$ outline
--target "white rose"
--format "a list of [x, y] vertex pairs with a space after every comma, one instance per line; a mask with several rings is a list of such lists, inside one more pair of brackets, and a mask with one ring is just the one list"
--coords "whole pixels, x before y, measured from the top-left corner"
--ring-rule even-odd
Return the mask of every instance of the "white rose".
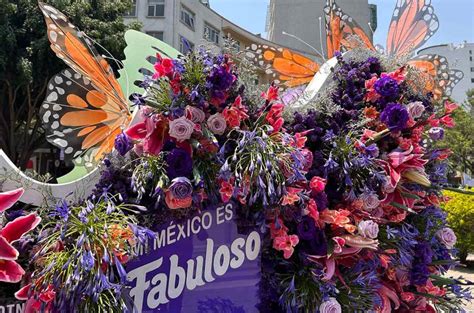
[[451, 228], [445, 227], [447, 228], [440, 229], [436, 234], [438, 238], [447, 248], [452, 249], [454, 246], [457, 240], [457, 238], [454, 232]]
[[329, 299], [321, 304], [319, 308], [320, 313], [340, 313], [343, 311], [342, 310], [341, 306], [335, 298], [331, 297]]
[[366, 238], [375, 239], [377, 238], [379, 231], [379, 229], [378, 224], [370, 220], [366, 220], [368, 221], [361, 221], [358, 225], [358, 231], [360, 235]]
[[183, 116], [179, 118], [174, 120], [169, 123], [170, 130], [169, 131], [169, 135], [174, 138], [179, 142], [189, 139], [194, 131], [194, 128], [195, 124], [190, 120]]
[[225, 131], [227, 127], [225, 119], [221, 113], [217, 113], [211, 116], [210, 116], [207, 122], [207, 127], [208, 125], [209, 130], [215, 134], [220, 135], [222, 135]]
[[421, 117], [423, 113], [425, 110], [425, 108], [422, 102], [418, 101], [410, 103], [407, 106], [408, 111], [411, 117], [411, 118], [415, 119]]

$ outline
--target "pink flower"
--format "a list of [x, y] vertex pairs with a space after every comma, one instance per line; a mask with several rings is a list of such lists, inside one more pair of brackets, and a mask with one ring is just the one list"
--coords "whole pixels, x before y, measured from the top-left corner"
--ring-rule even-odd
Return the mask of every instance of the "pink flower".
[[453, 248], [457, 240], [457, 238], [454, 232], [451, 228], [446, 227], [441, 229], [437, 231], [436, 235], [442, 244], [443, 243], [447, 248], [451, 249]]
[[226, 121], [229, 126], [234, 128], [240, 126], [241, 121], [247, 119], [248, 117], [247, 113], [247, 109], [242, 104], [242, 97], [238, 96], [230, 108], [226, 108], [223, 112], [223, 115]]
[[388, 73], [388, 74], [383, 73], [382, 72], [381, 77], [388, 76], [393, 79], [399, 84], [403, 82], [405, 79], [405, 69], [406, 68], [402, 67], [393, 72]]
[[174, 120], [169, 123], [169, 128], [170, 126], [169, 133], [170, 137], [174, 138], [179, 142], [190, 139], [192, 134], [194, 131], [195, 124], [184, 116]]
[[449, 115], [445, 115], [447, 116], [443, 116], [440, 120], [441, 123], [448, 128], [453, 128], [455, 125], [454, 119]]
[[191, 106], [188, 105], [185, 110], [186, 116], [186, 117], [194, 123], [201, 123], [203, 122], [205, 118], [205, 114], [201, 109]]
[[[20, 239], [23, 235], [32, 230], [40, 223], [41, 219], [35, 214], [33, 213], [26, 216], [19, 217], [5, 225], [5, 227], [0, 230], [0, 281], [7, 282], [16, 283], [20, 281], [25, 272], [21, 266], [16, 261], [18, 257], [19, 253], [11, 244]], [[0, 213], [11, 207], [23, 194], [23, 189], [19, 189], [4, 193], [0, 193]]]
[[282, 205], [291, 205], [299, 201], [300, 200], [300, 196], [297, 194], [303, 191], [303, 189], [298, 188], [288, 187], [287, 190], [287, 194], [283, 197], [282, 201]]
[[282, 235], [284, 236], [279, 236], [274, 239], [273, 245], [274, 249], [278, 250], [279, 251], [283, 251], [284, 257], [285, 259], [289, 259], [292, 255], [294, 251], [294, 247], [299, 243], [299, 239], [297, 235]]
[[362, 200], [364, 210], [368, 212], [372, 212], [375, 209], [380, 205], [380, 201], [377, 194], [373, 192], [365, 192], [360, 196], [360, 200]]
[[174, 67], [172, 59], [164, 58], [164, 60], [158, 52], [156, 56], [157, 57], [157, 61], [154, 65], [155, 72], [152, 77], [153, 79], [157, 79], [170, 74], [173, 72], [173, 67]]
[[315, 176], [311, 179], [310, 183], [310, 187], [313, 192], [318, 193], [324, 191], [326, 184], [326, 180], [323, 178], [316, 176]]
[[210, 116], [207, 122], [207, 125], [210, 131], [215, 134], [220, 135], [224, 134], [225, 131], [227, 127], [226, 121], [224, 117], [221, 113], [217, 113], [215, 114]]
[[232, 198], [234, 190], [234, 188], [232, 184], [226, 181], [222, 181], [221, 184], [220, 190], [219, 190], [221, 197], [222, 201], [226, 203], [227, 202]]
[[307, 206], [307, 210], [308, 214], [307, 215], [311, 217], [315, 222], [318, 222], [319, 220], [319, 212], [317, 208], [317, 205], [314, 199], [310, 199], [308, 202]]
[[377, 101], [380, 97], [380, 96], [376, 91], [374, 87], [375, 84], [378, 79], [377, 75], [368, 80], [365, 83], [365, 87], [367, 91], [365, 96], [365, 100], [369, 102], [373, 102]]
[[149, 117], [146, 117], [145, 121], [136, 124], [126, 130], [125, 133], [133, 140], [141, 141], [142, 144], [136, 145], [140, 150], [143, 149], [142, 151], [150, 154], [157, 155], [160, 153], [164, 143], [168, 138], [168, 120], [154, 115]]
[[452, 103], [448, 101], [446, 101], [444, 106], [445, 110], [445, 114], [450, 114], [455, 111], [455, 110], [459, 108], [459, 107], [456, 103]]
[[274, 100], [278, 99], [278, 87], [271, 85], [267, 91], [267, 92], [262, 93], [262, 97], [267, 101], [269, 102]]

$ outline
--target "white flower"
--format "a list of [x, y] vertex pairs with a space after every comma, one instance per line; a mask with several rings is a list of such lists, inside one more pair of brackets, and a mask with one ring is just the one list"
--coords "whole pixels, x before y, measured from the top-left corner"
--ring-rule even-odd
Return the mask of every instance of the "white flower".
[[452, 249], [454, 246], [457, 240], [457, 238], [454, 232], [451, 228], [445, 227], [447, 228], [440, 229], [436, 234], [441, 243], [443, 243], [447, 248]]
[[379, 232], [379, 228], [378, 224], [373, 221], [369, 220], [365, 221], [363, 221], [359, 222], [358, 227], [358, 231], [360, 235], [366, 238], [375, 239], [377, 238]]
[[181, 142], [190, 138], [194, 130], [194, 128], [195, 124], [190, 120], [183, 116], [170, 122], [169, 125], [170, 126], [169, 135], [174, 138], [179, 142]]
[[215, 134], [220, 135], [222, 135], [225, 131], [227, 127], [225, 119], [221, 113], [217, 113], [211, 116], [210, 116], [207, 122], [207, 127], [208, 125], [209, 130]]
[[320, 313], [340, 313], [343, 311], [342, 310], [341, 306], [335, 298], [331, 297], [329, 299], [321, 304], [319, 308]]
[[407, 106], [408, 111], [412, 119], [420, 118], [425, 110], [425, 107], [422, 102], [418, 101], [410, 103]]
[[187, 106], [186, 109], [186, 117], [190, 120], [195, 123], [199, 123], [203, 122], [205, 118], [205, 114], [201, 109], [191, 106]]

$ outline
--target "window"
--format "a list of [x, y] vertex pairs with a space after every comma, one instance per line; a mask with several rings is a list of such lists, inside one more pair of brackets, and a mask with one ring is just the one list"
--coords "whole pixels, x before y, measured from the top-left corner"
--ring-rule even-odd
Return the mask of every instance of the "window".
[[194, 43], [193, 43], [184, 37], [182, 36], [180, 36], [180, 49], [179, 49], [181, 53], [186, 54], [194, 50]]
[[165, 0], [148, 0], [148, 17], [162, 17], [164, 16], [165, 4]]
[[473, 61], [473, 59], [471, 55], [470, 57], [470, 61]]
[[137, 0], [132, 0], [132, 5], [130, 9], [126, 12], [124, 16], [127, 17], [136, 17], [137, 15]]
[[471, 83], [474, 83], [474, 78], [471, 78]]
[[187, 7], [182, 6], [181, 9], [181, 13], [180, 18], [181, 22], [188, 26], [189, 27], [193, 30], [194, 30], [194, 26], [195, 14], [186, 8]]
[[206, 23], [205, 22], [204, 31], [204, 39], [214, 43], [219, 44], [219, 36], [220, 32], [218, 30]]
[[471, 67], [471, 72], [474, 72], [474, 67]]
[[162, 41], [164, 40], [164, 32], [162, 31], [149, 31], [145, 33], [153, 37]]

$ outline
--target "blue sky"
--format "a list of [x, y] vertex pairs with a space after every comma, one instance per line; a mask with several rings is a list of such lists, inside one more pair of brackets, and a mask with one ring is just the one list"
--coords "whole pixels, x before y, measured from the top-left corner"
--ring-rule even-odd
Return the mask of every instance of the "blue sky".
[[[447, 43], [460, 43], [465, 40], [469, 42], [474, 42], [474, 0], [431, 0], [440, 21], [440, 27], [438, 31], [426, 44], [426, 46]], [[264, 33], [265, 29], [266, 13], [269, 0], [210, 0], [211, 7], [225, 17], [248, 30], [254, 33]], [[388, 27], [396, 0], [369, 0], [369, 2], [378, 5], [378, 27], [374, 39], [375, 43], [385, 45]]]

